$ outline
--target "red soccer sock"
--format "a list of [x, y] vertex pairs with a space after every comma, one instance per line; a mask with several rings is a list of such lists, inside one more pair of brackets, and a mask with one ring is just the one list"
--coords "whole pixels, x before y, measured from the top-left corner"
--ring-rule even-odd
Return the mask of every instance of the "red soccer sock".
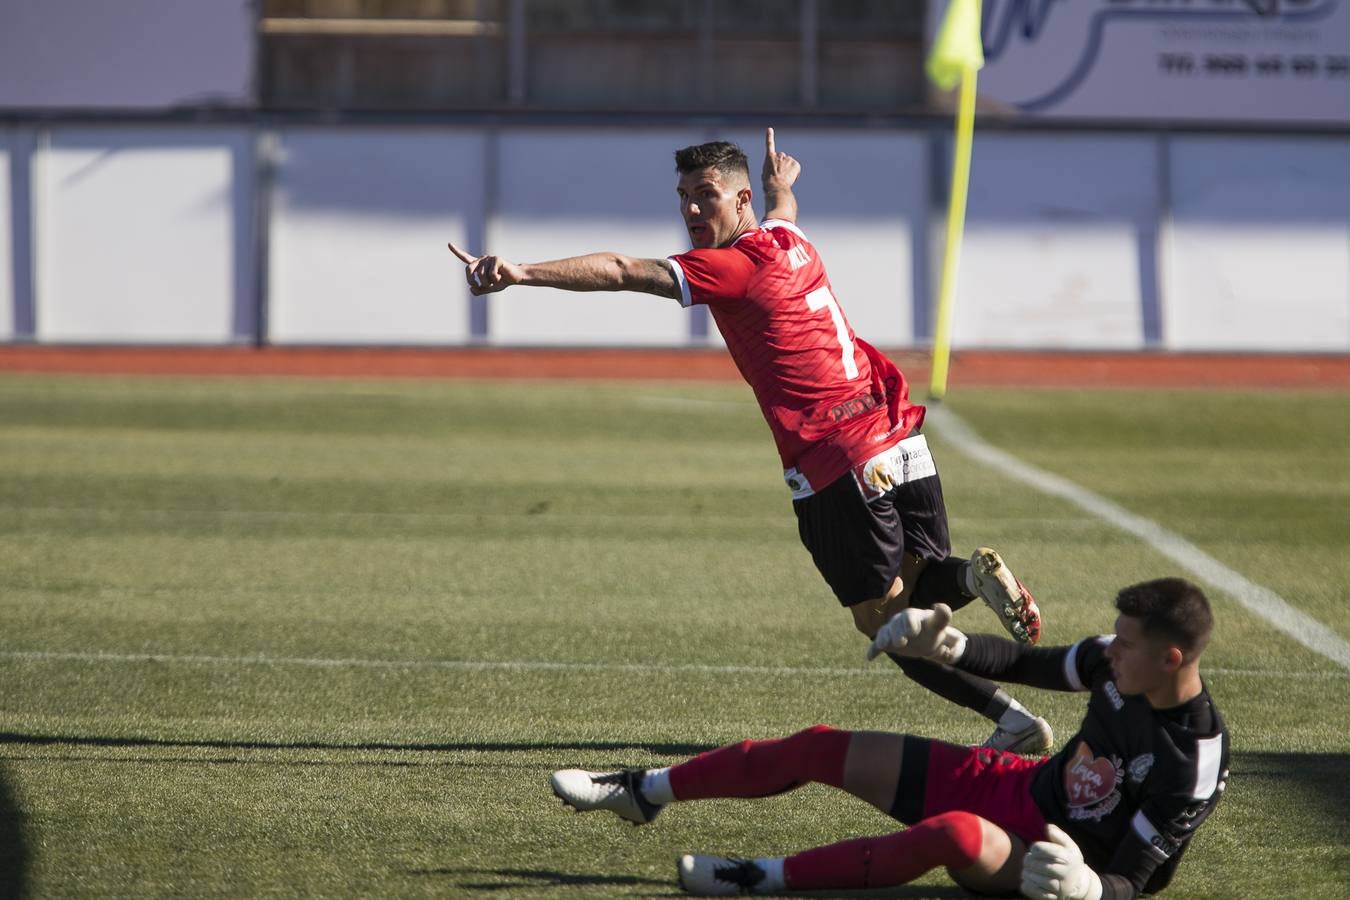
[[760, 741], [747, 741], [722, 747], [699, 755], [670, 769], [670, 785], [675, 797], [680, 801], [724, 797], [762, 797], [784, 792], [809, 782], [841, 787], [850, 733], [820, 724], [786, 738]]
[[883, 836], [850, 840], [802, 852], [785, 858], [784, 873], [787, 889], [794, 891], [883, 887], [904, 884], [938, 866], [962, 869], [978, 860], [982, 846], [982, 835], [979, 817], [967, 812], [949, 812], [920, 822], [903, 831]]

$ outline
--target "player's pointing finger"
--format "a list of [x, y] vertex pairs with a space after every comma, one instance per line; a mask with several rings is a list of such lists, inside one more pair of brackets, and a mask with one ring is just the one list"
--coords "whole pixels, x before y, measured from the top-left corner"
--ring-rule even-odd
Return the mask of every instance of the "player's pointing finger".
[[452, 242], [448, 242], [447, 246], [454, 255], [467, 265], [471, 265], [475, 262], [476, 258], [468, 254], [459, 248]]
[[767, 127], [765, 139], [766, 143], [766, 154], [771, 158], [775, 152], [775, 146], [774, 129], [771, 127]]

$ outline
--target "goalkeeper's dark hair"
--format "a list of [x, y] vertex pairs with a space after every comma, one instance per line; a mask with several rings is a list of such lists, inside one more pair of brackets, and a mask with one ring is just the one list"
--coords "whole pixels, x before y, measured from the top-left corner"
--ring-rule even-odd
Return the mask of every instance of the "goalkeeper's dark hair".
[[1196, 657], [1205, 647], [1213, 630], [1213, 615], [1205, 594], [1196, 586], [1182, 578], [1170, 577], [1143, 582], [1124, 588], [1118, 593], [1115, 604], [1120, 613], [1140, 619], [1145, 635], [1166, 640], [1177, 645], [1188, 659]]
[[679, 149], [674, 154], [677, 172], [684, 175], [710, 168], [714, 168], [729, 180], [743, 179], [748, 185], [750, 176], [748, 159], [744, 151], [738, 145], [725, 141], [715, 141]]

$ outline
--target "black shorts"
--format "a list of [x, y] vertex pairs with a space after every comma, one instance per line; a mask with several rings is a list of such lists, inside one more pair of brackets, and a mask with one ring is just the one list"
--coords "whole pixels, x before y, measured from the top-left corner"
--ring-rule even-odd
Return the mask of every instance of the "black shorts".
[[811, 554], [817, 568], [844, 607], [885, 596], [898, 573], [905, 552], [930, 561], [945, 560], [950, 554], [950, 537], [940, 481], [937, 474], [898, 486], [871, 503], [866, 502], [852, 473], [848, 473], [811, 496], [793, 502], [802, 542]]

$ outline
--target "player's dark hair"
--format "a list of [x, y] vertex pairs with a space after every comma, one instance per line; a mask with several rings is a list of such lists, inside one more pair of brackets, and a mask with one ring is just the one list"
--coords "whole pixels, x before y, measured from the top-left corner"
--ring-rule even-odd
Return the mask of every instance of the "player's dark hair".
[[688, 147], [675, 151], [676, 171], [683, 175], [709, 168], [713, 168], [729, 179], [739, 177], [749, 182], [749, 163], [745, 152], [737, 145], [724, 141], [715, 141]]
[[1145, 635], [1161, 638], [1176, 644], [1187, 658], [1192, 658], [1200, 653], [1208, 642], [1213, 626], [1213, 615], [1207, 598], [1199, 588], [1182, 578], [1171, 577], [1147, 581], [1124, 588], [1118, 593], [1115, 604], [1120, 613], [1140, 619]]

